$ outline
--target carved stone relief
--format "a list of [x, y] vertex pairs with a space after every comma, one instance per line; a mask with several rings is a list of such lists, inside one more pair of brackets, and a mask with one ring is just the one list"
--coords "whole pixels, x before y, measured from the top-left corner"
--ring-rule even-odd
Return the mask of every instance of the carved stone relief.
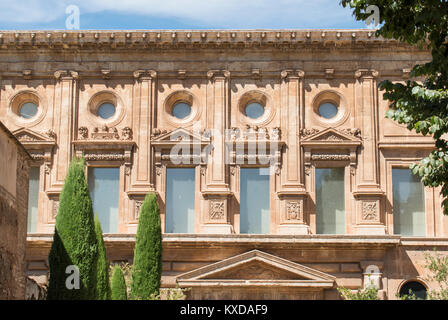
[[286, 205], [286, 220], [295, 220], [299, 221], [303, 220], [303, 202], [301, 201], [288, 201]]
[[223, 220], [225, 217], [225, 202], [223, 201], [210, 201], [210, 205], [209, 216], [210, 220]]
[[379, 219], [379, 213], [378, 202], [376, 201], [363, 201], [362, 204], [362, 219], [366, 221], [378, 221]]

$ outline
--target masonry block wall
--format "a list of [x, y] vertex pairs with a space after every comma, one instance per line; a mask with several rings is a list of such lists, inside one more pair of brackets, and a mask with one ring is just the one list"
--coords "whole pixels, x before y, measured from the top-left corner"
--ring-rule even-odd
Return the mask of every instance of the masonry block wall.
[[30, 157], [26, 151], [4, 125], [0, 123], [0, 158], [1, 162], [0, 171], [0, 299], [25, 299], [26, 264], [25, 255], [26, 248], [28, 185], [29, 178], [28, 174]]

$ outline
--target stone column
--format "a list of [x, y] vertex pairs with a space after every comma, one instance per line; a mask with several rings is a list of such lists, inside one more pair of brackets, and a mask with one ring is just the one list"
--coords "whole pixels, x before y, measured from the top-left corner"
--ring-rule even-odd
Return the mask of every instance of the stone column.
[[152, 156], [151, 139], [150, 139], [153, 122], [154, 96], [156, 72], [152, 70], [138, 70], [133, 73], [135, 80], [133, 94], [134, 98], [133, 113], [133, 119], [134, 135], [138, 148], [135, 152], [135, 160], [133, 168], [134, 169], [131, 175], [132, 179], [132, 184], [130, 193], [135, 194], [145, 194], [149, 191], [154, 189], [153, 157]]
[[203, 208], [202, 229], [203, 233], [232, 233], [232, 228], [228, 218], [229, 197], [231, 194], [227, 176], [228, 168], [228, 164], [226, 160], [225, 131], [228, 127], [229, 123], [229, 87], [230, 73], [225, 70], [212, 70], [207, 73], [208, 80], [207, 91], [207, 126], [210, 130], [213, 147], [207, 163], [206, 188], [203, 192], [205, 200], [205, 208]]
[[309, 226], [305, 215], [306, 199], [307, 195], [304, 183], [302, 153], [300, 147], [300, 137], [299, 133], [302, 126], [304, 110], [303, 84], [304, 72], [300, 70], [286, 70], [281, 73], [282, 80], [281, 89], [281, 128], [283, 133], [283, 138], [286, 144], [286, 149], [283, 156], [281, 175], [281, 188], [278, 193], [280, 201], [280, 215], [279, 219], [280, 223], [278, 233], [283, 234], [309, 234]]
[[378, 136], [378, 108], [377, 95], [378, 97], [377, 82], [378, 72], [374, 70], [364, 69], [358, 69], [355, 74], [355, 112], [361, 113], [355, 115], [355, 127], [362, 128], [362, 148], [358, 160], [357, 180], [356, 188], [353, 194], [356, 200], [356, 227], [355, 229], [357, 234], [385, 234], [384, 213], [384, 192], [381, 190], [379, 182], [379, 158], [377, 146]]
[[52, 180], [50, 192], [59, 192], [62, 190], [70, 162], [74, 151], [71, 143], [74, 136], [74, 124], [75, 104], [77, 92], [77, 87], [78, 73], [74, 71], [64, 70], [60, 70], [53, 73], [56, 81], [55, 86], [54, 106], [53, 111], [54, 127], [57, 132], [58, 142], [58, 146], [55, 150], [55, 170], [53, 170], [51, 174]]

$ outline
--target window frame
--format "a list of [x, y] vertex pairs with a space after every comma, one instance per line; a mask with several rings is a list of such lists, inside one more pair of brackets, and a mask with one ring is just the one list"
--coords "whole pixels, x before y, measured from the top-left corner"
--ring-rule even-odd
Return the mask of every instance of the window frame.
[[[317, 223], [316, 200], [316, 169], [333, 168], [344, 168], [344, 192], [345, 218], [345, 234], [335, 234], [338, 235], [347, 235], [352, 233], [353, 229], [351, 221], [353, 220], [352, 213], [353, 211], [351, 207], [351, 199], [353, 199], [351, 187], [351, 169], [349, 161], [313, 161], [312, 166], [312, 183], [310, 195], [312, 200], [313, 205], [313, 209], [310, 214], [310, 229], [313, 234], [317, 234]], [[329, 234], [322, 234], [325, 235], [331, 235]]]
[[[39, 165], [31, 165], [29, 173], [31, 170], [31, 168], [37, 168], [39, 171], [39, 175], [37, 195], [37, 213], [36, 230], [37, 231], [33, 232], [28, 231], [28, 221], [27, 224], [26, 234], [32, 234], [39, 233], [40, 229], [41, 217], [41, 209], [42, 205], [40, 199], [40, 194], [43, 190], [44, 184], [44, 182], [42, 178], [42, 168], [41, 164], [37, 164]], [[29, 218], [29, 205], [28, 203], [27, 210], [27, 222]], [[27, 199], [29, 202], [29, 184], [28, 187], [28, 199]]]
[[[238, 214], [235, 218], [235, 224], [234, 226], [236, 234], [251, 235], [256, 233], [241, 233], [241, 169], [263, 169], [270, 170], [272, 169], [268, 166], [257, 164], [245, 164], [238, 166], [238, 177], [236, 182], [237, 186], [238, 194]], [[268, 233], [265, 234], [261, 233], [256, 235], [267, 235], [274, 234], [275, 223], [274, 216], [275, 212], [273, 207], [274, 203], [274, 200], [272, 196], [274, 193], [275, 187], [276, 186], [272, 184], [276, 182], [271, 178], [270, 174], [268, 183], [269, 187], [269, 224]]]
[[[84, 170], [86, 182], [88, 185], [89, 177], [89, 168], [115, 168], [119, 169], [118, 192], [118, 216], [117, 229], [117, 233], [107, 233], [103, 231], [103, 234], [119, 234], [120, 232], [121, 226], [125, 220], [122, 213], [123, 201], [122, 197], [120, 196], [122, 192], [123, 188], [124, 178], [124, 167], [121, 161], [86, 161], [86, 165]], [[92, 202], [92, 209], [93, 207], [93, 200]], [[90, 190], [89, 195], [90, 197]], [[94, 216], [95, 218], [95, 211]]]
[[427, 188], [422, 184], [424, 206], [425, 222], [425, 236], [411, 236], [407, 235], [395, 234], [394, 214], [394, 208], [393, 179], [393, 169], [407, 169], [412, 175], [412, 171], [409, 167], [409, 165], [414, 162], [410, 162], [408, 166], [401, 164], [396, 164], [391, 166], [390, 171], [390, 196], [391, 214], [390, 221], [391, 219], [390, 234], [393, 235], [400, 235], [405, 238], [415, 238], [428, 237], [428, 211], [426, 197], [427, 199]]
[[[394, 230], [393, 196], [393, 192], [392, 169], [396, 168], [399, 169], [408, 169], [411, 164], [421, 160], [421, 158], [407, 158], [405, 157], [401, 158], [397, 157], [385, 157], [386, 166], [385, 167], [386, 172], [384, 180], [386, 184], [386, 217], [385, 222], [387, 230], [387, 234], [391, 235], [395, 235]], [[436, 230], [434, 230], [434, 224], [437, 213], [434, 206], [435, 204], [434, 194], [436, 190], [431, 190], [431, 188], [423, 186], [425, 206], [425, 238], [435, 236]], [[402, 238], [408, 238], [412, 239], [421, 238], [421, 236], [402, 236]], [[404, 150], [399, 151], [395, 149], [394, 153], [399, 153], [403, 155], [407, 155]]]
[[194, 169], [194, 187], [195, 191], [194, 206], [194, 214], [193, 231], [186, 233], [181, 234], [194, 234], [199, 233], [198, 226], [200, 217], [198, 217], [199, 208], [198, 205], [198, 199], [197, 195], [199, 191], [198, 190], [198, 177], [199, 165], [193, 166], [190, 164], [181, 164], [177, 165], [171, 164], [165, 164], [163, 170], [163, 196], [164, 210], [161, 210], [161, 217], [162, 233], [169, 234], [177, 234], [175, 233], [166, 233], [167, 213], [167, 173], [168, 169]]

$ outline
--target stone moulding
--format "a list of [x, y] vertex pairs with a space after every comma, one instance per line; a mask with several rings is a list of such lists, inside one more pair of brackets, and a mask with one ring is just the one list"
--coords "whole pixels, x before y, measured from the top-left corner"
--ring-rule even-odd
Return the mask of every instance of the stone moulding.
[[372, 30], [362, 29], [358, 30], [268, 30], [261, 31], [249, 30], [212, 30], [194, 31], [180, 30], [175, 32], [167, 30], [111, 31], [106, 30], [98, 31], [6, 31], [0, 32], [0, 50], [12, 47], [19, 48], [58, 48], [66, 50], [75, 49], [97, 48], [99, 50], [106, 48], [117, 50], [129, 48], [146, 48], [150, 47], [163, 48], [187, 48], [206, 47], [211, 48], [260, 46], [288, 48], [294, 48], [302, 46], [345, 46], [349, 47], [373, 45], [377, 46], [379, 41], [383, 46], [409, 46], [394, 40], [390, 40], [375, 36]]
[[[258, 250], [253, 250], [248, 252], [222, 260], [186, 273], [179, 275], [176, 280], [180, 287], [203, 287], [219, 285], [221, 287], [300, 287], [329, 288], [334, 287], [335, 277], [325, 273], [293, 262]], [[243, 273], [235, 273], [235, 268], [247, 270]], [[259, 272], [248, 272], [256, 268]]]
[[117, 161], [124, 165], [124, 171], [126, 175], [130, 175], [132, 164], [132, 151], [135, 145], [135, 142], [128, 140], [78, 140], [73, 142], [75, 148], [76, 156], [80, 157], [83, 156], [88, 161]]

